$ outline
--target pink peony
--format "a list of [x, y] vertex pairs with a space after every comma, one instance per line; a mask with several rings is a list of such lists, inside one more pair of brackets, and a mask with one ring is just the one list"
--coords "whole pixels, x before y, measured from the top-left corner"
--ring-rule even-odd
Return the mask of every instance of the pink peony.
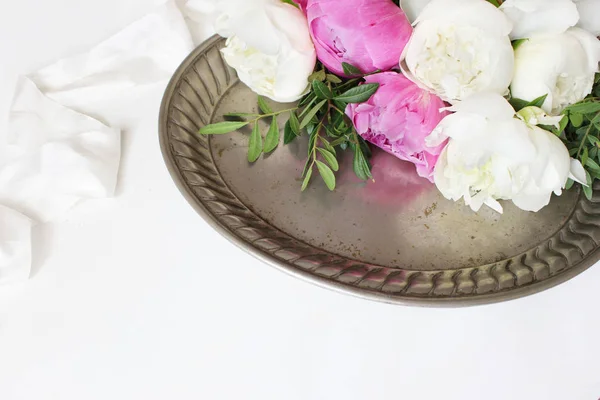
[[307, 2], [309, 0], [292, 0], [304, 11], [306, 10]]
[[440, 98], [423, 90], [402, 75], [394, 72], [384, 72], [366, 77], [366, 83], [379, 83], [380, 87], [368, 102], [348, 105], [346, 113], [352, 120], [358, 133], [366, 140], [401, 159], [415, 164], [419, 176], [426, 178], [433, 182], [433, 173], [436, 162], [446, 143], [432, 148], [426, 146], [425, 140], [448, 112], [439, 112], [446, 105]]
[[412, 33], [412, 27], [403, 11], [390, 0], [297, 0], [301, 7], [306, 12], [310, 31], [317, 53], [317, 57], [329, 70], [338, 75], [343, 76], [342, 61], [351, 64], [359, 68], [366, 73], [372, 73], [378, 70], [387, 71], [397, 66], [404, 48], [408, 42]]

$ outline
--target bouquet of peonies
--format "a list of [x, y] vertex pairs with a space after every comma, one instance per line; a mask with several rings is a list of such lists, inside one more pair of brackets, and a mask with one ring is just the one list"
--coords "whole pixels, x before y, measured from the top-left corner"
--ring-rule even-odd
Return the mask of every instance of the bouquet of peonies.
[[[484, 204], [502, 213], [499, 200], [510, 200], [522, 210], [538, 211], [549, 203], [552, 193], [558, 195], [576, 181], [582, 184], [586, 196], [591, 197], [593, 179], [600, 179], [600, 0], [401, 0], [321, 0], [190, 0], [190, 4], [213, 14], [217, 32], [228, 39], [222, 53], [228, 64], [237, 71], [240, 80], [258, 94], [259, 114], [227, 114], [226, 121], [202, 127], [200, 134], [225, 134], [247, 125], [254, 126], [249, 141], [248, 160], [254, 162], [280, 145], [278, 117], [287, 117], [283, 141], [286, 145], [300, 136], [308, 135], [308, 159], [303, 174], [303, 191], [318, 172], [330, 190], [335, 190], [338, 151], [352, 151], [354, 172], [362, 179], [371, 179], [369, 143], [415, 165], [418, 175], [434, 183], [446, 199], [462, 200], [476, 212]], [[266, 98], [281, 103], [296, 103], [282, 111], [273, 111]], [[260, 132], [258, 120], [271, 119], [270, 127], [264, 135]]]

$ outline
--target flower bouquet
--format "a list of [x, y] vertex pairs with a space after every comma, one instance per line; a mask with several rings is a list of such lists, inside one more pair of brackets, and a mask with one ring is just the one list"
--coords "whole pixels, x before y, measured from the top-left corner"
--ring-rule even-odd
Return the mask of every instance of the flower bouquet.
[[[258, 94], [259, 114], [238, 113], [225, 115], [226, 121], [202, 127], [200, 135], [227, 134], [248, 125], [253, 127], [249, 140], [248, 159], [251, 163], [280, 146], [281, 136], [277, 120], [287, 116], [282, 143], [288, 144], [302, 136], [308, 136], [308, 157], [303, 173], [303, 191], [318, 174], [330, 190], [335, 190], [339, 151], [352, 151], [354, 173], [363, 180], [371, 179], [370, 144], [414, 165], [419, 176], [434, 183], [446, 199], [462, 200], [476, 212], [484, 205], [502, 213], [501, 200], [509, 200], [523, 210], [538, 211], [549, 203], [552, 196], [580, 182], [587, 197], [592, 197], [591, 183], [600, 177], [600, 29], [600, 0], [402, 0], [306, 0], [191, 0], [189, 4], [213, 15], [217, 32], [228, 39], [222, 53], [228, 64], [236, 70], [241, 81]], [[280, 103], [292, 103], [282, 111], [273, 111], [268, 99]], [[270, 119], [270, 129], [262, 134], [258, 120]]]

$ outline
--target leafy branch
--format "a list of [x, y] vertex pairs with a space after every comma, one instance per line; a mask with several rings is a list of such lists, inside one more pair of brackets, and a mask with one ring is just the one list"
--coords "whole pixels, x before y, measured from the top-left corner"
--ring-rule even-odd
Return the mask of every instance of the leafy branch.
[[[345, 109], [349, 104], [366, 102], [377, 91], [379, 84], [364, 84], [364, 74], [357, 67], [344, 63], [343, 68], [349, 79], [343, 79], [329, 73], [321, 64], [309, 78], [310, 90], [295, 107], [280, 111], [273, 111], [264, 97], [258, 96], [258, 107], [262, 113], [237, 113], [225, 114], [226, 118], [235, 119], [208, 125], [199, 130], [201, 135], [213, 135], [231, 133], [253, 123], [252, 132], [249, 139], [248, 162], [256, 162], [263, 153], [270, 153], [278, 147], [281, 139], [277, 119], [283, 114], [289, 114], [283, 133], [283, 141], [286, 146], [306, 133], [308, 137], [308, 157], [302, 175], [303, 179], [302, 188], [303, 192], [308, 187], [316, 169], [330, 191], [336, 188], [335, 172], [339, 171], [338, 153], [336, 149], [344, 150], [351, 149], [354, 156], [353, 167], [357, 176], [364, 180], [372, 178], [371, 166], [368, 160], [371, 155], [368, 145], [355, 131], [352, 121], [346, 116]], [[270, 118], [271, 122], [264, 138], [260, 131], [259, 121], [265, 118]]]
[[[579, 160], [586, 170], [587, 180], [587, 186], [583, 187], [585, 195], [590, 199], [592, 195], [592, 185], [595, 180], [600, 180], [600, 74], [596, 74], [592, 93], [585, 99], [580, 102], [567, 107], [563, 112], [564, 117], [561, 122], [561, 126], [557, 133], [567, 147], [571, 156]], [[573, 185], [573, 181], [569, 181], [567, 188], [569, 188]]]

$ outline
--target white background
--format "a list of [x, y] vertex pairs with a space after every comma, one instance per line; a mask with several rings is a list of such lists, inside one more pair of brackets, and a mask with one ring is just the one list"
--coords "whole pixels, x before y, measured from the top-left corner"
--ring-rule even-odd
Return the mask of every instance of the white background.
[[[529, 298], [491, 306], [451, 310], [406, 308], [369, 302], [317, 288], [261, 264], [216, 234], [187, 204], [169, 178], [160, 155], [157, 132], [157, 117], [162, 88], [154, 88], [144, 101], [123, 111], [139, 121], [125, 129], [124, 159], [117, 199], [82, 204], [62, 222], [35, 228], [34, 277], [23, 286], [0, 288], [0, 400], [259, 399], [376, 399], [597, 400], [600, 396], [600, 266], [559, 287]], [[145, 0], [0, 0], [0, 126], [4, 127], [17, 74], [35, 70], [62, 57], [86, 50], [149, 11], [157, 1]]]

